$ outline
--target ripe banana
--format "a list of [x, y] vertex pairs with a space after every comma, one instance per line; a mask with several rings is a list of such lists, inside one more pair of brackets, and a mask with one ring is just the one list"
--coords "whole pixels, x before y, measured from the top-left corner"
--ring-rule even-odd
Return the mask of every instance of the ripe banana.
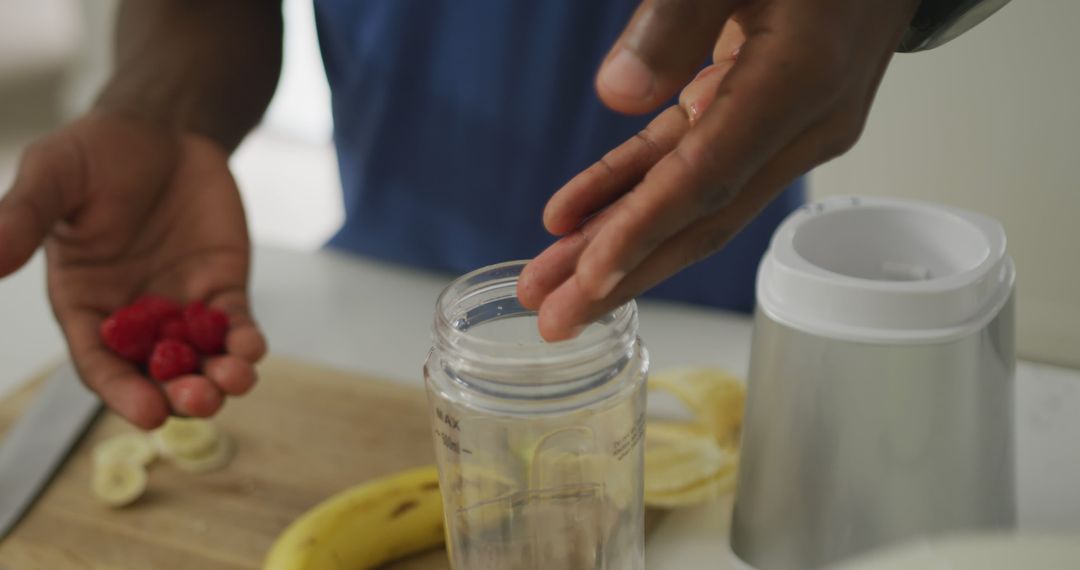
[[292, 523], [273, 545], [264, 562], [263, 570], [338, 570], [344, 568], [359, 570], [375, 568], [392, 560], [441, 545], [444, 540], [443, 512], [437, 469], [433, 466], [425, 466], [356, 486], [331, 497]]

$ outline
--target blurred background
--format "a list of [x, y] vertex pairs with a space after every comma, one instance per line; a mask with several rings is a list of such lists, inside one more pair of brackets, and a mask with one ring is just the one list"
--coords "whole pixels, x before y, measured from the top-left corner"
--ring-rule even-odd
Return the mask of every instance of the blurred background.
[[[1080, 37], [1074, 30], [1080, 19], [1080, 3], [1073, 0], [1015, 1], [967, 35], [933, 52], [897, 56], [886, 77], [862, 140], [851, 153], [818, 169], [810, 176], [812, 197], [840, 194], [882, 195], [928, 199], [984, 212], [1004, 222], [1018, 269], [1018, 348], [1022, 358], [1080, 367], [1080, 177], [1075, 170], [1080, 159], [1080, 64]], [[335, 158], [330, 139], [329, 93], [321, 66], [310, 0], [285, 0], [286, 32], [284, 69], [278, 92], [261, 127], [240, 147], [233, 159], [256, 242], [303, 250], [318, 249], [343, 220]], [[108, 74], [115, 0], [5, 0], [0, 3], [0, 193], [10, 185], [22, 146], [87, 108]]]

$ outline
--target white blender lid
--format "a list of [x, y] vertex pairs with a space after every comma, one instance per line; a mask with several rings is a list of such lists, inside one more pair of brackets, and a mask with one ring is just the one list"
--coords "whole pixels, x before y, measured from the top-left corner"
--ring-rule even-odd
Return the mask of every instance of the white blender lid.
[[1011, 294], [1015, 277], [1013, 263], [1006, 253], [1006, 236], [1000, 223], [988, 217], [956, 208], [912, 200], [860, 197], [836, 197], [803, 207], [789, 216], [776, 231], [757, 274], [757, 297], [760, 308], [773, 320], [812, 334], [853, 341], [900, 343], [938, 342], [963, 336], [982, 327], [999, 312]]

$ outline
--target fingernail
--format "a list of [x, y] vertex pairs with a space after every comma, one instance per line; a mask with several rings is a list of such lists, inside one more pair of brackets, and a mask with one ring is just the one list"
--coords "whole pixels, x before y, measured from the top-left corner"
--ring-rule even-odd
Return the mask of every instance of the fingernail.
[[624, 48], [603, 67], [600, 76], [600, 81], [605, 87], [618, 96], [634, 99], [647, 99], [653, 92], [655, 85], [655, 76], [639, 57]]
[[700, 114], [697, 103], [689, 103], [686, 110], [689, 122], [693, 126], [698, 118]]

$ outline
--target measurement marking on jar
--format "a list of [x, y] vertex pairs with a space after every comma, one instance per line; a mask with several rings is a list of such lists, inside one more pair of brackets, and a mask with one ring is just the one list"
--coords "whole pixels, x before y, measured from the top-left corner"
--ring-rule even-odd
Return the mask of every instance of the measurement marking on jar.
[[445, 412], [440, 408], [437, 407], [435, 410], [438, 420], [454, 430], [459, 432], [459, 420], [451, 414]]
[[460, 444], [451, 435], [441, 431], [436, 430], [435, 434], [440, 440], [443, 446], [453, 453], [460, 453]]
[[640, 413], [631, 429], [624, 435], [616, 439], [613, 443], [612, 455], [620, 461], [626, 457], [629, 453], [643, 438], [645, 431], [645, 413]]

